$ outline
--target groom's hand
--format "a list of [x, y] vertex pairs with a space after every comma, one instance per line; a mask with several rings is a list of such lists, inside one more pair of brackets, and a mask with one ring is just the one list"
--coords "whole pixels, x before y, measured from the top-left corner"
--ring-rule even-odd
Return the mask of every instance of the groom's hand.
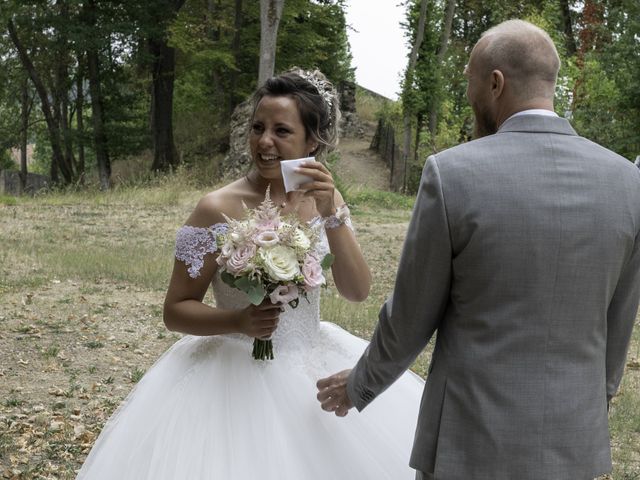
[[347, 382], [351, 369], [348, 369], [335, 374], [329, 377], [322, 379], [317, 382], [317, 387], [319, 391], [316, 398], [321, 402], [322, 409], [329, 412], [334, 412], [337, 416], [342, 417], [346, 416], [349, 410], [354, 406], [347, 394]]

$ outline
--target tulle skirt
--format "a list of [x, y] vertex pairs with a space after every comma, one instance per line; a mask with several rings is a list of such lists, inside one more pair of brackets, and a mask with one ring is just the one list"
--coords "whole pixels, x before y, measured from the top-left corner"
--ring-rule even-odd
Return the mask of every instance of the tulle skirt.
[[352, 409], [344, 419], [323, 411], [316, 397], [318, 379], [353, 366], [366, 346], [366, 342], [330, 323], [321, 321], [317, 339], [305, 348], [275, 350], [276, 360], [261, 362], [251, 358], [251, 342], [223, 336], [209, 337], [185, 336], [171, 347], [144, 376], [107, 423], [79, 473], [77, 479], [140, 480], [212, 479], [229, 480], [341, 480], [414, 479], [415, 473], [408, 464], [424, 382], [409, 371], [361, 413]]

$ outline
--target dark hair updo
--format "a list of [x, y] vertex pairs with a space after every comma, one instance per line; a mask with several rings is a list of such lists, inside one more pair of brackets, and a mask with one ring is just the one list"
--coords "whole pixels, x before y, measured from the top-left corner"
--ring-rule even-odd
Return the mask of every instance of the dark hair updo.
[[296, 68], [280, 75], [269, 78], [253, 95], [253, 114], [261, 99], [266, 96], [290, 96], [296, 101], [306, 133], [307, 138], [311, 137], [319, 145], [313, 153], [318, 161], [324, 160], [328, 152], [334, 149], [338, 142], [338, 125], [340, 118], [339, 102], [337, 92], [333, 86], [319, 70], [307, 71]]

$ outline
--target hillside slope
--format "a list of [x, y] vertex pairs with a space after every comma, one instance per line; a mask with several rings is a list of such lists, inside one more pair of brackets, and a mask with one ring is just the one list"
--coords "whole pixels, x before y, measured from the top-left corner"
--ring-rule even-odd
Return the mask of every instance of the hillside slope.
[[341, 138], [338, 148], [339, 158], [334, 169], [339, 177], [345, 184], [355, 187], [364, 186], [375, 189], [385, 191], [389, 190], [390, 171], [381, 156], [373, 150], [369, 149], [375, 130], [375, 125], [365, 123], [365, 138], [347, 137]]

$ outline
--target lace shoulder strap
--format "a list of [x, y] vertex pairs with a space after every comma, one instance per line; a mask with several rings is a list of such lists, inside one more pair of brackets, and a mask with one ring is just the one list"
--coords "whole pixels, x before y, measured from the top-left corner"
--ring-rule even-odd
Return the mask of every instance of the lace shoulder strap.
[[217, 236], [226, 232], [228, 228], [227, 223], [218, 223], [206, 228], [186, 225], [181, 227], [178, 231], [176, 236], [175, 257], [189, 266], [188, 273], [191, 278], [197, 278], [204, 264], [204, 258], [206, 254], [217, 252]]

